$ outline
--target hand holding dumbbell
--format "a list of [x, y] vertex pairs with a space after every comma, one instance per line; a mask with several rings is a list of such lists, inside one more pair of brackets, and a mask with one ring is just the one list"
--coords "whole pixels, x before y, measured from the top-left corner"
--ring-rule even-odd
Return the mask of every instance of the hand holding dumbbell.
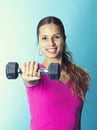
[[19, 73], [23, 73], [23, 78], [24, 78], [30, 81], [31, 80], [37, 80], [41, 78], [40, 75], [41, 73], [45, 73], [48, 74], [49, 78], [52, 80], [59, 79], [60, 77], [60, 64], [56, 63], [52, 63], [47, 67], [49, 68], [39, 68], [39, 65], [35, 62], [28, 62], [24, 63], [23, 67], [21, 68], [23, 69], [19, 69], [19, 67], [18, 63], [14, 62], [9, 62], [6, 67], [6, 75], [8, 79], [15, 79], [17, 78]]

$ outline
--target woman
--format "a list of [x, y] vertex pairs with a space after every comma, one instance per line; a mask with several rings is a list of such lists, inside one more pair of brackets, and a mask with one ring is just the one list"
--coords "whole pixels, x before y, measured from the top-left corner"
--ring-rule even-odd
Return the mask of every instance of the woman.
[[[67, 51], [66, 44], [66, 37], [64, 27], [60, 19], [55, 17], [49, 16], [51, 17], [46, 17], [41, 20], [38, 25], [37, 30], [37, 37], [39, 44], [41, 50], [45, 57], [43, 63], [39, 65], [39, 64], [34, 61], [30, 62], [25, 62], [22, 67], [23, 74], [22, 75], [23, 80], [25, 84], [28, 97], [29, 104], [31, 117], [31, 130], [81, 130], [81, 114], [85, 98], [86, 92], [88, 90], [89, 86], [89, 76], [87, 72], [73, 63], [72, 58], [69, 51]], [[51, 62], [55, 63], [59, 63], [61, 66], [60, 79], [58, 80], [50, 80], [48, 76], [45, 74], [41, 75], [38, 68], [46, 68]]]

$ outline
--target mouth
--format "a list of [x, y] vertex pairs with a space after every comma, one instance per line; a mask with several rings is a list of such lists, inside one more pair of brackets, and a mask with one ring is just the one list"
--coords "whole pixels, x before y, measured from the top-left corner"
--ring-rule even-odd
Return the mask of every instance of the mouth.
[[49, 49], [45, 49], [51, 54], [52, 54], [56, 53], [57, 49], [58, 48], [51, 48]]

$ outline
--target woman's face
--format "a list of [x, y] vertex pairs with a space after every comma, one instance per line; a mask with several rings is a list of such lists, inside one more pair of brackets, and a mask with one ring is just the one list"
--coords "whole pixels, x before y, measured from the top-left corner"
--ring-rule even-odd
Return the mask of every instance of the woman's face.
[[39, 29], [39, 44], [42, 51], [46, 57], [47, 58], [53, 58], [57, 59], [58, 58], [62, 58], [62, 53], [64, 42], [64, 40], [60, 30], [60, 27], [58, 25], [54, 24], [50, 23], [52, 24], [48, 24], [42, 25]]

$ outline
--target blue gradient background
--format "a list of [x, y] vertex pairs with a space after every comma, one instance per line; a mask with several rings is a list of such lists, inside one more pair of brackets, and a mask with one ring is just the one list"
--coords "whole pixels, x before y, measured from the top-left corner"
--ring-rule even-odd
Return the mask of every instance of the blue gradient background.
[[30, 122], [29, 108], [26, 94], [24, 85], [20, 77], [16, 80], [11, 80], [6, 79], [5, 72], [5, 68], [6, 64], [10, 61], [17, 61], [21, 66], [23, 62], [31, 60], [36, 60], [34, 61], [42, 62], [43, 56], [39, 56], [39, 50], [37, 45], [36, 32], [37, 23], [38, 23], [40, 19], [46, 16], [53, 15], [59, 17], [63, 22], [66, 30], [68, 49], [73, 52], [74, 61], [79, 65], [88, 70], [90, 74], [92, 80], [90, 89], [87, 94], [82, 116], [82, 130], [96, 130], [97, 128], [97, 85], [96, 86], [97, 78], [97, 22], [97, 0], [60, 0], [53, 1], [51, 0], [43, 0], [39, 1], [37, 0], [33, 1], [29, 0], [4, 0], [0, 2], [0, 130], [29, 130]]

